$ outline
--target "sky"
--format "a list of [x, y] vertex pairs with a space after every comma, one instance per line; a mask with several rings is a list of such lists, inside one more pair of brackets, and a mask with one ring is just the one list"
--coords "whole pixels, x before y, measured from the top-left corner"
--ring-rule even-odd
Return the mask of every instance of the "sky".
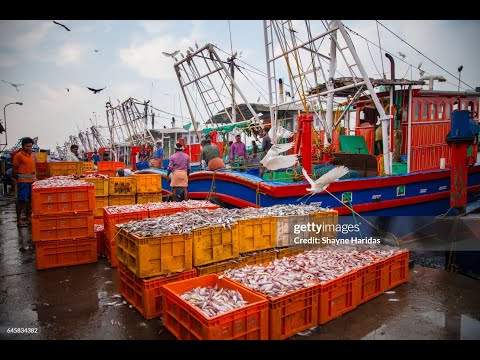
[[[223, 61], [234, 52], [240, 53], [238, 64], [254, 68], [257, 76], [255, 84], [238, 78], [239, 85], [249, 101], [254, 103], [259, 97], [266, 103], [267, 76], [258, 76], [266, 71], [264, 37], [262, 20], [69, 20], [54, 19], [68, 27], [69, 31], [49, 20], [0, 20], [0, 79], [7, 82], [0, 81], [0, 104], [6, 113], [0, 112], [0, 122], [4, 127], [6, 118], [8, 149], [24, 136], [37, 137], [40, 148], [54, 149], [57, 144], [62, 146], [69, 136], [85, 130], [93, 124], [103, 127], [107, 125], [105, 103], [109, 100], [114, 105], [133, 97], [141, 102], [149, 100], [156, 109], [156, 128], [170, 127], [172, 114], [178, 119], [190, 117], [173, 66], [174, 60], [161, 53], [179, 50], [184, 53], [189, 47], [202, 46], [208, 43], [214, 44]], [[473, 90], [480, 85], [480, 68], [477, 63], [480, 56], [480, 20], [378, 20], [345, 20], [344, 25], [361, 36], [351, 33], [351, 38], [370, 77], [390, 76], [390, 65], [378, 46], [396, 56], [396, 76], [415, 80], [419, 78], [418, 64], [429, 75], [444, 75], [448, 82], [435, 84], [435, 90], [456, 90], [459, 84], [457, 68], [462, 65], [460, 89]], [[104, 89], [95, 94], [86, 88]], [[24, 84], [16, 88], [5, 82]], [[5, 143], [5, 133], [0, 135], [0, 143]], [[368, 48], [364, 37], [370, 41]], [[11, 102], [23, 102], [20, 106]], [[182, 124], [190, 122], [186, 118]]]

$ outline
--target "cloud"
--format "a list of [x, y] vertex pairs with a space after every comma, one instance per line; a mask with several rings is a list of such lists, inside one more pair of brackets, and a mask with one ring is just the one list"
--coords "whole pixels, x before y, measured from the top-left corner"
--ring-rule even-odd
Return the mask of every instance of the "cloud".
[[162, 33], [166, 31], [171, 27], [171, 23], [164, 21], [143, 21], [139, 24], [143, 29], [143, 30], [149, 34], [153, 34]]
[[55, 63], [58, 65], [63, 66], [71, 64], [77, 64], [81, 63], [85, 55], [92, 47], [84, 44], [80, 44], [68, 43], [61, 48], [59, 52], [59, 56], [55, 58]]
[[16, 65], [17, 62], [14, 57], [4, 54], [0, 54], [0, 67], [11, 67], [15, 65]]
[[[49, 30], [54, 24], [50, 22], [46, 22], [38, 21], [34, 22], [28, 21], [29, 22], [19, 21], [7, 21], [6, 24], [2, 24], [2, 34], [3, 32], [3, 25], [6, 25], [8, 32], [1, 36], [0, 40], [0, 44], [9, 47], [24, 51], [34, 48], [41, 44], [46, 37]], [[28, 31], [22, 30], [22, 26], [32, 28]]]

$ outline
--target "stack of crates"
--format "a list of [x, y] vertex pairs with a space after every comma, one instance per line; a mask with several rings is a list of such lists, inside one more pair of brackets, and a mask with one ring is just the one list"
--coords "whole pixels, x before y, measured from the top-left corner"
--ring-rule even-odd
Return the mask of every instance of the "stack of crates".
[[96, 207], [94, 211], [94, 215], [95, 223], [102, 224], [104, 219], [103, 212], [103, 208], [109, 205], [109, 182], [108, 178], [92, 177], [90, 178], [81, 178], [85, 181], [93, 184], [95, 189], [95, 193]]
[[55, 176], [59, 176], [78, 175], [82, 174], [82, 170], [83, 164], [82, 162], [50, 162], [49, 165], [49, 174], [51, 177]]
[[135, 174], [134, 176], [136, 179], [136, 204], [143, 204], [151, 202], [162, 202], [162, 195], [161, 174]]
[[104, 226], [104, 243], [103, 250], [105, 255], [109, 261], [111, 267], [118, 267], [118, 260], [116, 254], [116, 243], [118, 230], [116, 225], [122, 224], [126, 222], [140, 220], [148, 218], [148, 210], [142, 205], [134, 205], [118, 206], [107, 206], [103, 208]]
[[110, 177], [115, 177], [116, 174], [119, 167], [126, 168], [126, 164], [123, 162], [104, 161], [100, 161], [98, 162], [97, 163], [97, 172], [101, 174], [106, 175]]
[[97, 241], [94, 234], [94, 217], [93, 213], [95, 206], [94, 185], [85, 183], [85, 185], [77, 185], [57, 187], [32, 187], [32, 241], [36, 242], [36, 269], [43, 269], [97, 262]]
[[136, 177], [129, 176], [127, 177], [110, 177], [108, 180], [109, 202], [108, 206], [119, 205], [132, 205], [136, 204]]

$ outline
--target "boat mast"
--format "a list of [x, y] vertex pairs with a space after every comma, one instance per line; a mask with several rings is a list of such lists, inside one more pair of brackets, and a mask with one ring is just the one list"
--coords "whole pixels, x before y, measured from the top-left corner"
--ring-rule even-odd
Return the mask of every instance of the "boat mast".
[[[336, 46], [337, 34], [335, 30], [331, 34], [330, 53], [329, 76], [328, 81], [326, 84], [327, 90], [330, 91], [327, 96], [327, 100], [326, 125], [324, 137], [324, 145], [329, 146], [331, 142], [331, 137], [333, 126], [333, 111], [334, 89], [334, 81], [336, 69]], [[333, 29], [336, 24], [333, 20], [330, 24], [330, 29]]]

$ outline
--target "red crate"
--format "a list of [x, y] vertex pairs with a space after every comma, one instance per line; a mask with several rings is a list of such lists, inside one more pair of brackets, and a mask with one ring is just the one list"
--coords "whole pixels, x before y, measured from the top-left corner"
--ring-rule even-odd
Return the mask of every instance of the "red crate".
[[382, 292], [389, 290], [407, 281], [409, 276], [408, 264], [409, 260], [409, 251], [405, 249], [405, 251], [392, 256], [384, 260], [382, 271]]
[[49, 177], [49, 163], [47, 162], [37, 162], [36, 165], [36, 176], [37, 180], [41, 180]]
[[356, 306], [355, 299], [356, 299], [355, 295], [356, 290], [355, 281], [357, 275], [356, 270], [332, 280], [328, 281], [320, 285], [319, 300], [319, 312], [318, 323], [323, 324], [355, 308]]
[[103, 251], [110, 264], [111, 267], [114, 268], [118, 266], [119, 262], [116, 253], [116, 244], [115, 240], [111, 241], [106, 238], [105, 233], [104, 234]]
[[32, 241], [42, 241], [68, 239], [87, 238], [95, 236], [94, 231], [94, 219], [93, 212], [85, 212], [74, 215], [36, 215], [32, 216]]
[[105, 236], [108, 240], [113, 241], [115, 240], [115, 236], [118, 230], [116, 225], [125, 223], [131, 221], [141, 220], [149, 217], [148, 214], [148, 209], [132, 212], [119, 213], [113, 214], [109, 212], [109, 207], [105, 207], [103, 208]]
[[115, 173], [116, 173], [119, 167], [126, 168], [126, 164], [123, 162], [104, 161], [100, 161], [98, 162], [97, 163], [97, 170], [98, 172], [105, 171], [115, 171]]
[[176, 273], [145, 279], [139, 278], [127, 269], [122, 263], [118, 264], [119, 275], [120, 293], [130, 304], [134, 306], [143, 317], [148, 320], [162, 315], [162, 293], [163, 295], [162, 285], [180, 280], [189, 279], [197, 276], [195, 269], [188, 270]]
[[40, 188], [32, 187], [32, 215], [41, 215], [62, 214], [82, 212], [89, 212], [94, 211], [96, 205], [94, 187], [92, 183], [84, 186], [62, 187]]
[[184, 211], [186, 209], [179, 207], [177, 208], [170, 208], [151, 210], [149, 208], [149, 218], [155, 218], [157, 217], [169, 215]]
[[104, 248], [105, 246], [104, 241], [104, 232], [103, 230], [101, 231], [97, 231], [95, 232], [95, 236], [97, 240], [97, 254], [103, 254], [105, 253]]
[[358, 305], [367, 301], [383, 293], [382, 282], [382, 271], [384, 264], [384, 259], [365, 266], [357, 270], [356, 280], [355, 280], [357, 289], [355, 293], [355, 303], [358, 307]]
[[[163, 297], [162, 302], [164, 326], [177, 338], [187, 340], [193, 339], [204, 340], [268, 340], [268, 302], [266, 298], [224, 277], [219, 279], [218, 275], [210, 274], [199, 277], [179, 281], [163, 285]], [[180, 295], [196, 287], [216, 286], [220, 288], [227, 288], [231, 290], [237, 290], [249, 304], [241, 308], [232, 310], [213, 317], [207, 317], [202, 311], [180, 297]]]
[[92, 236], [92, 238], [65, 240], [42, 241], [36, 243], [36, 269], [42, 269], [52, 268], [97, 262], [98, 258], [97, 253], [97, 247], [96, 238]]

